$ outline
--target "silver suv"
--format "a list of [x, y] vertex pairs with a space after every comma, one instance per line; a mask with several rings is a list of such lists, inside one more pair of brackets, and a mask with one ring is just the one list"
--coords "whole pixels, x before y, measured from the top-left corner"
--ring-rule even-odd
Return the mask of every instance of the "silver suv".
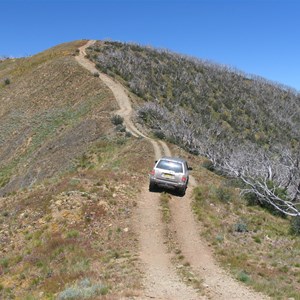
[[192, 170], [192, 168], [188, 166], [187, 161], [183, 159], [179, 158], [169, 157], [163, 157], [156, 161], [155, 165], [149, 175], [150, 178], [149, 191], [154, 191], [156, 186], [176, 189], [182, 195], [184, 195], [188, 184], [189, 178], [189, 170]]

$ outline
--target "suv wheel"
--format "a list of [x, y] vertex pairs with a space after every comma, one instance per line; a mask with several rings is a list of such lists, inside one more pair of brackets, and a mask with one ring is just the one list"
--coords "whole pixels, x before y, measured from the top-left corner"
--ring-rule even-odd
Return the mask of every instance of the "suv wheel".
[[155, 183], [151, 182], [150, 181], [149, 188], [150, 193], [151, 192], [155, 191], [156, 186]]
[[186, 191], [186, 187], [182, 188], [180, 188], [179, 187], [178, 192], [180, 196], [184, 196]]

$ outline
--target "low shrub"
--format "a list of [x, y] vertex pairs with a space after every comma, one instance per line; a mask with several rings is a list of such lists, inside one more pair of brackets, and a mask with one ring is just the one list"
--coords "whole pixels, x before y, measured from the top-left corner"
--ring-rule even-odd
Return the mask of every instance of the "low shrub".
[[115, 128], [116, 131], [119, 132], [126, 132], [126, 127], [122, 124], [118, 124]]
[[242, 271], [238, 273], [237, 278], [239, 281], [246, 283], [250, 281], [250, 276], [244, 271]]
[[71, 231], [67, 232], [67, 238], [77, 238], [79, 236], [79, 232], [76, 230], [69, 230]]
[[106, 295], [108, 292], [108, 288], [104, 285], [98, 283], [94, 284], [88, 279], [83, 279], [83, 280], [59, 293], [58, 297], [57, 298], [58, 300], [77, 299], [90, 299], [100, 295]]
[[234, 230], [237, 232], [243, 233], [248, 232], [248, 228], [246, 222], [243, 220], [239, 220], [234, 226]]
[[259, 206], [265, 209], [270, 213], [273, 215], [278, 216], [282, 218], [286, 218], [287, 216], [282, 212], [277, 209], [271, 204], [264, 201], [260, 200], [256, 194], [252, 192], [251, 192], [244, 194], [243, 198], [244, 198], [248, 206]]
[[1, 258], [0, 261], [0, 266], [4, 268], [8, 268], [9, 264], [9, 260], [6, 258]]
[[215, 239], [218, 243], [222, 243], [224, 240], [224, 236], [222, 234], [218, 234]]
[[212, 172], [215, 170], [213, 163], [209, 160], [205, 160], [202, 164], [202, 168], [203, 167]]
[[128, 131], [126, 131], [125, 137], [129, 138], [132, 137], [132, 133]]
[[124, 121], [123, 117], [122, 117], [119, 115], [115, 115], [111, 117], [111, 121], [114, 125], [118, 126], [116, 125], [122, 125]]
[[300, 216], [295, 216], [297, 217], [293, 217], [291, 220], [290, 230], [291, 234], [298, 235], [300, 236]]
[[156, 130], [153, 132], [155, 137], [159, 139], [165, 139], [165, 135], [163, 131], [160, 130]]
[[261, 244], [262, 242], [259, 236], [254, 236], [253, 239], [256, 243]]
[[229, 203], [232, 199], [232, 194], [230, 190], [226, 188], [222, 187], [218, 187], [220, 188], [217, 188], [215, 192], [217, 199], [224, 203]]
[[258, 198], [255, 193], [249, 193], [251, 192], [244, 194], [243, 197], [246, 202], [248, 206], [255, 206], [260, 204], [260, 202]]

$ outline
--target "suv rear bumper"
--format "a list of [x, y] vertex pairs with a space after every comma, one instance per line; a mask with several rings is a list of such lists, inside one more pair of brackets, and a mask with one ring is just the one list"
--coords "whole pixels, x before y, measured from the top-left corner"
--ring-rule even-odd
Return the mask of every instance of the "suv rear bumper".
[[150, 184], [155, 185], [162, 187], [169, 188], [182, 189], [186, 189], [187, 186], [186, 183], [181, 183], [169, 181], [155, 178], [151, 176], [150, 177]]

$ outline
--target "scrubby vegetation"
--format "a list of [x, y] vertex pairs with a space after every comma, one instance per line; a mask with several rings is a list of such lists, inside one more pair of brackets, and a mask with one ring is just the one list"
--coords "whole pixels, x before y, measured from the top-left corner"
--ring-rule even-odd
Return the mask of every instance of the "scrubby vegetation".
[[[116, 131], [110, 119], [117, 105], [112, 99], [111, 91], [94, 75], [84, 70], [71, 55], [86, 41], [80, 41], [61, 45], [32, 57], [14, 60], [7, 60], [0, 62], [0, 159], [0, 299], [94, 299], [108, 294], [121, 299], [125, 294], [130, 296], [140, 289], [140, 275], [135, 235], [132, 229], [132, 212], [136, 204], [135, 197], [140, 188], [133, 183], [143, 180], [148, 169], [147, 164], [152, 156], [145, 141], [131, 139], [129, 134]], [[10, 85], [4, 85], [5, 78], [11, 78]]]
[[[14, 60], [6, 60], [0, 63], [0, 82], [6, 78], [11, 78], [11, 83], [2, 89], [0, 83], [0, 97], [1, 101], [0, 110], [0, 196], [13, 192], [20, 188], [25, 188], [39, 181], [65, 170], [70, 166], [72, 159], [85, 151], [86, 147], [105, 133], [105, 128], [110, 127], [110, 111], [114, 109], [114, 105], [110, 100], [110, 92], [99, 79], [95, 78], [90, 74], [82, 72], [81, 68], [71, 55], [78, 46], [82, 45], [82, 41], [58, 46], [32, 57]], [[94, 116], [102, 117], [101, 121]]]
[[[30, 58], [0, 61], [0, 159], [0, 299], [91, 299], [105, 295], [118, 298], [134, 296], [141, 287], [141, 273], [139, 269], [137, 239], [132, 229], [132, 213], [136, 204], [135, 199], [140, 187], [135, 183], [144, 181], [153, 156], [146, 141], [130, 138], [121, 116], [111, 114], [117, 107], [110, 92], [99, 80], [98, 75], [86, 72], [72, 59], [84, 41], [61, 45]], [[96, 62], [100, 71], [108, 73], [129, 87], [138, 109], [136, 119], [158, 138], [166, 139], [182, 147], [174, 146], [179, 154], [193, 162], [195, 176], [201, 184], [194, 192], [193, 208], [202, 226], [201, 234], [209, 241], [221, 263], [230, 268], [237, 279], [277, 299], [299, 298], [299, 241], [300, 227], [299, 216], [294, 218], [286, 217], [286, 213], [294, 214], [298, 210], [299, 191], [299, 94], [289, 88], [206, 62], [161, 50], [114, 42], [104, 42], [91, 48], [88, 56]], [[178, 247], [170, 241], [182, 278], [197, 287], [201, 285]], [[163, 216], [167, 226], [170, 222], [169, 194], [162, 194], [161, 201]], [[228, 181], [219, 175], [224, 173], [241, 179]], [[209, 160], [186, 153], [183, 148], [192, 153], [205, 155]], [[287, 205], [282, 213], [280, 199]], [[244, 189], [244, 199], [239, 194], [239, 188]], [[272, 198], [272, 203], [263, 200]]]
[[265, 80], [256, 76], [252, 76], [227, 67], [169, 52], [136, 45], [116, 42], [104, 42], [89, 48], [89, 57], [96, 62], [98, 69], [122, 80], [132, 92], [142, 99], [137, 114], [138, 120], [149, 127], [156, 137], [164, 138], [183, 147], [192, 153], [204, 155], [210, 159], [214, 168], [225, 174], [241, 178], [247, 187], [245, 192], [254, 193], [259, 199], [258, 203], [266, 202], [286, 214], [294, 216], [299, 215], [300, 173], [299, 169], [300, 137], [300, 94], [291, 88]]
[[[94, 145], [87, 147], [85, 155], [73, 161], [73, 169], [55, 179], [47, 180], [29, 189], [0, 199], [0, 253], [0, 299], [95, 299], [103, 295], [110, 294], [118, 299], [125, 295], [133, 296], [141, 287], [136, 239], [131, 220], [135, 204], [135, 196], [140, 190], [133, 182], [142, 181], [151, 157], [148, 153], [147, 142], [140, 140], [127, 139], [113, 134], [97, 141]], [[137, 168], [136, 159], [141, 162]]]
[[[220, 263], [233, 274], [236, 279], [268, 295], [273, 299], [299, 299], [300, 285], [299, 279], [300, 273], [300, 241], [298, 237], [290, 234], [290, 225], [288, 220], [277, 215], [270, 214], [268, 209], [249, 205], [246, 199], [242, 199], [235, 185], [232, 181], [208, 171], [203, 170], [195, 174], [200, 184], [194, 191], [193, 209], [198, 219], [201, 223], [201, 234], [208, 241]], [[224, 201], [224, 195], [230, 195], [229, 201]], [[300, 225], [295, 222], [295, 230]]]

